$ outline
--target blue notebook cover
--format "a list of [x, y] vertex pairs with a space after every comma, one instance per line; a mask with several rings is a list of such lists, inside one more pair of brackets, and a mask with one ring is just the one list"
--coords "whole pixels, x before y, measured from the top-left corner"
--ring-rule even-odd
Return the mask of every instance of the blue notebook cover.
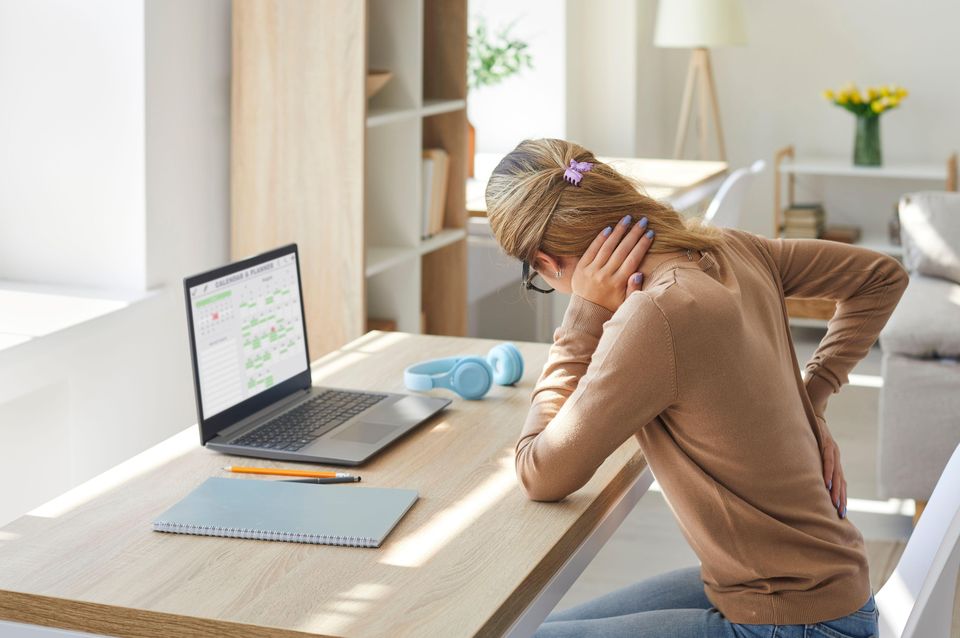
[[364, 487], [345, 485], [317, 485], [253, 479], [234, 479], [213, 477], [208, 479], [191, 493], [153, 521], [153, 530], [161, 532], [364, 547], [379, 547], [388, 534], [418, 498], [417, 490]]

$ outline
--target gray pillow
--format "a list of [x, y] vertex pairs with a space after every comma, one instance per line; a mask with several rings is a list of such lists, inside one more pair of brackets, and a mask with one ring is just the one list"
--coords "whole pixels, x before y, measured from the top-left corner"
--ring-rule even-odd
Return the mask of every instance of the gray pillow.
[[924, 191], [903, 195], [899, 205], [901, 238], [904, 249], [904, 264], [909, 271], [931, 276], [940, 277], [960, 283], [960, 192]]

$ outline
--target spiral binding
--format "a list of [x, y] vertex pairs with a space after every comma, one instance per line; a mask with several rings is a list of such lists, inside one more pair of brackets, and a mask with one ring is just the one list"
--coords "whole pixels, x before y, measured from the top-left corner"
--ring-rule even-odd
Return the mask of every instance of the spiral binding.
[[209, 526], [203, 525], [189, 525], [157, 520], [153, 525], [154, 530], [160, 532], [238, 538], [260, 540], [267, 540], [358, 547], [376, 547], [375, 540], [365, 537], [341, 535], [317, 535], [313, 534], [281, 532], [273, 530], [258, 530], [243, 528]]

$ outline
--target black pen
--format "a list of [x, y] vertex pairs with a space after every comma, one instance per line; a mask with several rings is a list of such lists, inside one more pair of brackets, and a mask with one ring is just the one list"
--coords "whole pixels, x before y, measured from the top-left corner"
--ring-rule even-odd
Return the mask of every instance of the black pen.
[[322, 484], [349, 483], [361, 481], [360, 476], [352, 476], [348, 477], [322, 478], [293, 479], [291, 480], [283, 480], [279, 482], [290, 482], [301, 483]]

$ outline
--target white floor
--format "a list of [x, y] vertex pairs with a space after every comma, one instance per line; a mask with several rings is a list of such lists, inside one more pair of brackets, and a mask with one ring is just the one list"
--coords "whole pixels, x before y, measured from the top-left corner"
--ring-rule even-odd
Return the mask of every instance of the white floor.
[[[871, 557], [883, 555], [876, 563], [886, 563], [889, 552], [878, 551], [879, 547], [899, 547], [910, 534], [913, 503], [879, 502], [876, 491], [877, 412], [880, 375], [880, 353], [877, 347], [855, 368], [851, 384], [832, 397], [826, 414], [828, 425], [840, 447], [843, 465], [848, 484], [848, 517], [860, 528], [868, 545], [872, 545]], [[566, 608], [650, 576], [681, 567], [698, 565], [699, 561], [682, 536], [679, 528], [661, 493], [652, 491], [647, 494], [558, 605], [558, 609]], [[810, 357], [823, 334], [822, 330], [797, 328], [793, 331], [798, 359], [802, 364]], [[885, 564], [871, 565], [871, 571], [887, 571], [893, 567]], [[891, 513], [900, 504], [899, 513]]]

